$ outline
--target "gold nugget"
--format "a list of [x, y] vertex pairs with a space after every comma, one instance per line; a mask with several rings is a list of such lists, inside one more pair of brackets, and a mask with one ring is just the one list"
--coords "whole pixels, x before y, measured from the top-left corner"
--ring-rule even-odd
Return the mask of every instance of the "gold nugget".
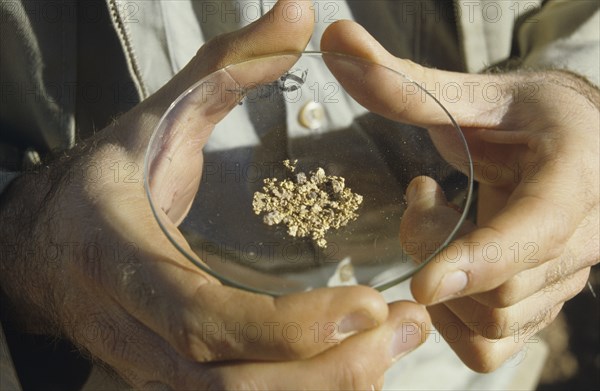
[[264, 185], [261, 192], [255, 192], [252, 203], [254, 212], [258, 215], [265, 212], [263, 220], [266, 225], [286, 224], [289, 235], [295, 237], [310, 237], [319, 247], [324, 248], [328, 245], [324, 237], [330, 229], [338, 229], [359, 217], [356, 212], [363, 200], [362, 196], [352, 192], [350, 188], [345, 186], [345, 178], [327, 175], [321, 166], [307, 175], [303, 171], [295, 174], [297, 161], [292, 162], [286, 160], [282, 163], [289, 171], [292, 178], [279, 181], [275, 178], [268, 178], [264, 180]]

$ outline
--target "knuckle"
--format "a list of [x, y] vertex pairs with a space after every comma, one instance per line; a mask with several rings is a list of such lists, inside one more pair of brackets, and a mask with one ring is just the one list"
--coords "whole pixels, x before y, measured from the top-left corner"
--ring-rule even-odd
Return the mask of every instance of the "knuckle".
[[509, 336], [511, 334], [514, 324], [511, 311], [503, 308], [492, 308], [488, 316], [482, 324], [481, 335], [486, 338], [496, 340]]
[[474, 371], [480, 373], [490, 373], [494, 371], [500, 367], [503, 362], [493, 357], [486, 356], [474, 361], [469, 367]]
[[538, 312], [533, 318], [528, 321], [518, 325], [517, 323], [518, 327], [515, 331], [515, 335], [520, 339], [526, 339], [536, 334], [548, 325], [553, 322], [556, 317], [559, 313], [562, 307], [562, 303], [550, 308], [544, 309]]
[[553, 322], [560, 312], [563, 306], [564, 302], [558, 303], [560, 304], [555, 305], [551, 308], [546, 309], [541, 311], [532, 323], [532, 330], [528, 330], [534, 333], [538, 332], [549, 324]]
[[227, 59], [235, 58], [239, 56], [243, 49], [239, 43], [235, 40], [235, 33], [225, 33], [214, 37], [199, 49], [194, 59], [194, 65], [203, 69], [206, 65], [210, 66], [213, 70], [219, 69], [227, 65]]
[[225, 323], [207, 322], [200, 321], [192, 314], [184, 314], [183, 316], [175, 317], [169, 317], [175, 320], [169, 320], [169, 334], [173, 341], [174, 348], [182, 355], [197, 362], [206, 363], [225, 360], [242, 358], [243, 354], [244, 346], [242, 339], [242, 334], [237, 324], [229, 325]]
[[549, 263], [547, 270], [545, 275], [546, 287], [550, 287], [562, 281], [572, 268], [574, 262], [574, 258], [570, 251], [566, 251], [557, 258], [558, 262]]
[[118, 271], [116, 285], [117, 295], [130, 304], [133, 311], [144, 313], [149, 312], [151, 308], [155, 307], [156, 303], [156, 292], [151, 283], [146, 282], [148, 279], [143, 276], [144, 271], [140, 263], [124, 263], [116, 267]]
[[174, 348], [183, 356], [198, 362], [210, 362], [215, 360], [216, 356], [209, 347], [205, 338], [207, 339], [206, 335], [202, 331], [198, 332], [198, 327], [192, 324], [189, 319], [178, 317], [171, 316], [167, 318], [168, 326], [168, 332]]
[[478, 341], [472, 344], [472, 348], [468, 353], [462, 357], [464, 363], [472, 370], [479, 373], [489, 373], [494, 371], [500, 367], [504, 362], [504, 356], [498, 353], [489, 342], [482, 341]]
[[472, 311], [466, 315], [466, 326], [479, 335], [489, 339], [497, 339], [502, 338], [509, 323], [507, 318], [509, 314], [508, 309], [496, 308], [481, 304], [472, 306]]
[[491, 294], [487, 298], [488, 304], [493, 307], [500, 308], [506, 308], [511, 306], [515, 304], [519, 301], [521, 297], [521, 293], [524, 287], [522, 280], [517, 278], [512, 278], [491, 292]]

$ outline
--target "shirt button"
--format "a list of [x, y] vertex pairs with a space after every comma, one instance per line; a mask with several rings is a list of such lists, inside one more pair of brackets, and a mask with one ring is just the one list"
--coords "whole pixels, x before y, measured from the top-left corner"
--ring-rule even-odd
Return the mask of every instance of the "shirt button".
[[325, 110], [321, 104], [313, 101], [309, 101], [300, 110], [298, 119], [300, 124], [304, 127], [312, 130], [316, 130], [322, 127], [325, 120]]

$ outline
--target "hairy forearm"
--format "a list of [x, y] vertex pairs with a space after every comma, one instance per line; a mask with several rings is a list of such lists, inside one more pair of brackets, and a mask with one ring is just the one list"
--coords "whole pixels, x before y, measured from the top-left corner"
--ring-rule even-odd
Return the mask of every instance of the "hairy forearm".
[[46, 167], [36, 172], [27, 172], [14, 180], [0, 197], [0, 269], [0, 288], [2, 292], [2, 305], [3, 317], [16, 323], [21, 329], [32, 332], [54, 332], [52, 319], [54, 311], [50, 303], [55, 302], [48, 299], [49, 295], [53, 295], [55, 290], [50, 283], [57, 271], [50, 267], [47, 257], [50, 239], [41, 227], [50, 224], [48, 213], [51, 207], [54, 190], [60, 179], [53, 182], [50, 174], [53, 169]]

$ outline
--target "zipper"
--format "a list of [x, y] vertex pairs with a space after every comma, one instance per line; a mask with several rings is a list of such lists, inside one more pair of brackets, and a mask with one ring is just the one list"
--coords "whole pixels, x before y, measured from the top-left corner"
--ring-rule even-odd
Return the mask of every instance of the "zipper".
[[118, 35], [125, 50], [125, 54], [127, 61], [131, 68], [132, 78], [136, 86], [139, 95], [142, 100], [148, 97], [147, 89], [143, 81], [138, 61], [136, 57], [128, 30], [121, 14], [116, 0], [107, 0], [109, 9], [109, 13], [117, 30]]
[[464, 72], [468, 72], [466, 56], [464, 44], [464, 33], [460, 16], [462, 12], [460, 8], [460, 0], [454, 0], [454, 20], [456, 28], [458, 43], [459, 52], [463, 69]]

